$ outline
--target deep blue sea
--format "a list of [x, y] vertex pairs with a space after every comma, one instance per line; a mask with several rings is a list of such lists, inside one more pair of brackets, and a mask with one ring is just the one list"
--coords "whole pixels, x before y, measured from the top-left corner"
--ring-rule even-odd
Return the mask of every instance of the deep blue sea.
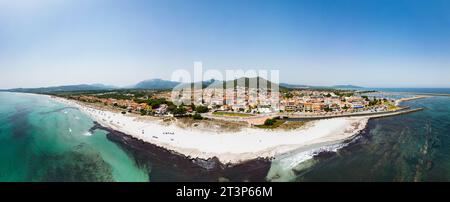
[[[303, 162], [288, 169], [283, 169], [278, 166], [279, 162], [273, 162], [272, 168], [276, 168], [271, 175], [286, 181], [450, 181], [450, 96], [435, 96], [435, 97], [413, 100], [401, 104], [414, 108], [423, 107], [425, 110], [409, 114], [370, 120], [367, 127], [362, 134], [347, 146], [337, 151], [319, 155], [312, 159]], [[389, 96], [398, 96], [395, 92], [401, 92], [400, 96], [411, 96], [402, 92], [450, 94], [450, 89], [398, 88], [378, 89], [389, 93]]]
[[444, 94], [450, 94], [450, 88], [364, 88], [364, 90], [373, 90], [387, 92], [397, 92], [416, 93], [425, 93]]

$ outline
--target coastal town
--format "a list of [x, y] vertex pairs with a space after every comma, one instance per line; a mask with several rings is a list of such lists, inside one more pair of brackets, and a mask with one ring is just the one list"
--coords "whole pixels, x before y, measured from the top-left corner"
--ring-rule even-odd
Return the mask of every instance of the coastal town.
[[375, 114], [396, 111], [402, 109], [396, 100], [381, 97], [365, 95], [366, 92], [351, 90], [325, 89], [283, 89], [275, 94], [269, 91], [263, 95], [253, 96], [258, 94], [261, 90], [241, 87], [241, 89], [237, 88], [220, 90], [216, 88], [207, 88], [190, 91], [190, 95], [197, 95], [195, 100], [191, 98], [187, 104], [175, 105], [172, 101], [173, 93], [169, 90], [147, 90], [117, 91], [81, 94], [69, 94], [64, 96], [67, 98], [88, 103], [94, 103], [115, 108], [121, 110], [123, 114], [128, 113], [133, 113], [145, 116], [168, 117], [192, 117], [195, 119], [221, 119], [234, 121], [238, 120], [260, 120], [258, 121], [248, 122], [254, 125], [261, 125], [265, 124], [267, 119], [281, 116], [302, 118], [303, 117], [320, 117], [349, 116], [359, 114]]
[[257, 82], [256, 87], [250, 87], [251, 78], [244, 78], [240, 84], [234, 80], [207, 85], [200, 88], [188, 83], [174, 88], [156, 89], [122, 89], [87, 91], [69, 91], [47, 94], [54, 100], [66, 106], [74, 107], [88, 116], [96, 125], [119, 132], [127, 138], [131, 138], [158, 146], [189, 158], [210, 159], [216, 157], [222, 164], [237, 164], [257, 158], [274, 159], [292, 152], [305, 152], [305, 159], [324, 148], [334, 145], [341, 145], [342, 141], [354, 138], [366, 127], [369, 119], [400, 115], [420, 111], [424, 108], [410, 108], [401, 102], [428, 97], [423, 95], [391, 96], [383, 92], [364, 89], [322, 88], [291, 88], [277, 85], [269, 81]]
[[[409, 109], [399, 104], [403, 101], [418, 99], [423, 97], [417, 96], [394, 99], [385, 98], [373, 92], [352, 90], [324, 89], [280, 89], [279, 94], [274, 99], [272, 91], [266, 94], [267, 99], [260, 95], [254, 104], [247, 92], [252, 92], [246, 88], [244, 92], [237, 92], [237, 88], [223, 91], [227, 95], [221, 95], [222, 99], [216, 97], [218, 89], [205, 88], [194, 92], [203, 94], [196, 103], [176, 105], [172, 100], [173, 92], [168, 90], [119, 90], [95, 92], [67, 92], [51, 96], [54, 100], [66, 105], [75, 107], [90, 117], [94, 122], [112, 130], [120, 132], [138, 140], [153, 144], [191, 158], [209, 159], [216, 157], [222, 163], [238, 164], [252, 159], [263, 158], [271, 159], [295, 151], [308, 151], [305, 155], [309, 157], [322, 148], [340, 143], [357, 135], [366, 127], [369, 119], [404, 114], [422, 110], [422, 108]], [[213, 102], [207, 103], [208, 99], [212, 98]]]

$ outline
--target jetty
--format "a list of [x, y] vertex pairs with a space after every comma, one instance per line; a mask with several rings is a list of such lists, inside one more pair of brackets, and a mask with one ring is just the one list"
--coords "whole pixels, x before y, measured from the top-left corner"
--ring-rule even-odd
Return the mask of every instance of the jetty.
[[383, 114], [374, 115], [368, 116], [368, 117], [372, 119], [375, 118], [380, 118], [384, 117], [393, 116], [399, 115], [412, 113], [424, 110], [424, 108], [415, 108], [413, 109], [401, 110], [389, 113]]
[[363, 116], [371, 118], [377, 118], [391, 116], [399, 115], [404, 114], [411, 113], [423, 110], [425, 108], [418, 108], [410, 109], [409, 107], [405, 107], [401, 109], [394, 111], [377, 112], [357, 113], [342, 114], [332, 115], [327, 115], [311, 116], [297, 115], [293, 115], [283, 116], [285, 117], [289, 120], [309, 120], [326, 119], [330, 118], [351, 117], [358, 117]]
[[419, 96], [410, 97], [402, 98], [395, 101], [395, 105], [397, 106], [402, 102], [414, 100], [419, 99], [428, 98], [433, 96], [427, 95], [417, 95]]

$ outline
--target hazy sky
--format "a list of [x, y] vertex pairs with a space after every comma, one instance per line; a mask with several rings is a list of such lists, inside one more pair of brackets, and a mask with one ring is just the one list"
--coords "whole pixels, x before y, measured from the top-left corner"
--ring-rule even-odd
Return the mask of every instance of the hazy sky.
[[193, 61], [202, 61], [205, 69], [279, 69], [281, 82], [318, 85], [350, 84], [374, 87], [450, 87], [450, 1], [446, 0], [352, 0], [299, 0], [291, 1], [269, 0], [164, 0], [160, 1], [104, 0], [0, 0], [0, 88], [27, 87], [88, 83], [102, 83], [122, 86], [130, 85], [142, 80], [156, 78], [170, 79], [172, 71], [179, 68], [193, 70]]

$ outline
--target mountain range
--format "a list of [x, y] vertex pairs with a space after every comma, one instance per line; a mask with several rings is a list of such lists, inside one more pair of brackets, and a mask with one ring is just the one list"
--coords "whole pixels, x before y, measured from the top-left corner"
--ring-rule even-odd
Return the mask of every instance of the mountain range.
[[[134, 85], [126, 87], [118, 87], [110, 85], [98, 84], [89, 84], [69, 85], [48, 87], [32, 88], [18, 88], [3, 90], [2, 91], [18, 92], [35, 93], [55, 93], [62, 92], [85, 91], [99, 91], [121, 89], [154, 89], [158, 90], [167, 89], [172, 89], [176, 87], [181, 88], [186, 86], [184, 85], [189, 85], [193, 86], [193, 83], [183, 83], [185, 84], [179, 82], [160, 79], [152, 79], [148, 80], [142, 81]], [[202, 87], [215, 87], [236, 86], [243, 82], [247, 87], [251, 82], [255, 82], [259, 86], [258, 77], [250, 78], [246, 78], [242, 78], [228, 81], [208, 80], [202, 82]], [[358, 89], [363, 87], [351, 85], [320, 86], [298, 85], [296, 84], [280, 83], [279, 88], [300, 89], [307, 89], [326, 88], [349, 89]], [[270, 88], [271, 82], [262, 78], [261, 77], [259, 81], [263, 81], [267, 82], [267, 88]]]
[[170, 89], [175, 87], [181, 83], [179, 82], [177, 82], [159, 79], [152, 79], [148, 80], [142, 81], [131, 87], [131, 88], [138, 89]]
[[57, 86], [50, 87], [30, 88], [18, 88], [3, 90], [2, 91], [18, 92], [33, 93], [51, 93], [62, 92], [83, 91], [95, 91], [108, 90], [117, 89], [117, 87], [100, 84], [81, 84], [77, 85], [73, 85]]

